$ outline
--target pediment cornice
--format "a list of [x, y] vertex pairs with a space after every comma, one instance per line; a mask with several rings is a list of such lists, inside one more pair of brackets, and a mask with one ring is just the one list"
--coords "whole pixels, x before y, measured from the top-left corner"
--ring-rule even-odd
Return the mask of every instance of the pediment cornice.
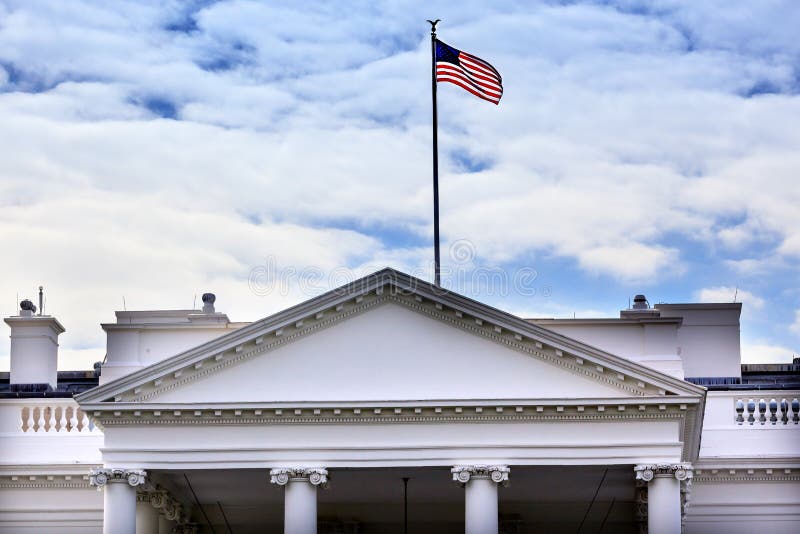
[[680, 396], [690, 403], [703, 403], [705, 389], [672, 377], [558, 334], [486, 305], [391, 269], [384, 270], [293, 307], [190, 350], [77, 396], [76, 400], [87, 410], [116, 410], [122, 404], [146, 403], [156, 398], [160, 393], [174, 389], [254, 357], [389, 302], [400, 305], [412, 310], [566, 370], [617, 387], [621, 393], [636, 397], [661, 397]]

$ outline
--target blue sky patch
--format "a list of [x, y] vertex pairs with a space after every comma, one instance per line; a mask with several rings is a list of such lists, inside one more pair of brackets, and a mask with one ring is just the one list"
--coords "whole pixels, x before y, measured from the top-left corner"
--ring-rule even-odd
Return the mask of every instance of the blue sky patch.
[[[800, 14], [790, 1], [741, 3], [723, 8], [724, 2], [617, 0], [435, 3], [359, 2], [346, 5], [317, 2], [186, 2], [113, 4], [73, 0], [68, 8], [18, 2], [0, 26], [0, 124], [1, 191], [6, 202], [0, 224], [9, 249], [49, 250], [48, 261], [5, 265], [0, 293], [10, 295], [41, 282], [53, 288], [51, 308], [73, 326], [63, 337], [65, 350], [95, 348], [101, 358], [105, 340], [96, 325], [128, 295], [128, 307], [170, 307], [175, 294], [193, 295], [201, 287], [225, 287], [226, 311], [238, 321], [262, 318], [265, 302], [236, 284], [258, 250], [326, 272], [389, 261], [408, 269], [429, 267], [432, 257], [430, 46], [426, 17], [442, 18], [437, 34], [443, 41], [497, 64], [508, 90], [500, 106], [489, 106], [458, 88], [441, 88], [439, 104], [440, 171], [451, 175], [441, 191], [443, 239], [464, 238], [480, 245], [469, 268], [513, 274], [535, 268], [534, 296], [512, 291], [499, 296], [486, 278], [478, 280], [471, 295], [501, 308], [551, 316], [616, 315], [634, 293], [644, 292], [653, 303], [746, 295], [742, 340], [775, 360], [787, 360], [800, 346], [800, 190], [797, 185]], [[89, 255], [110, 249], [101, 262], [76, 262], [75, 246]], [[79, 236], [71, 247], [41, 228], [56, 228], [61, 236]], [[0, 299], [0, 313], [14, 314], [12, 299]], [[298, 301], [269, 299], [272, 312]], [[153, 301], [134, 304], [135, 293], [152, 295]], [[443, 241], [444, 265], [454, 264]], [[8, 358], [0, 345], [0, 370]]]
[[148, 96], [150, 97], [136, 98], [131, 98], [129, 101], [133, 104], [144, 108], [156, 115], [162, 118], [171, 119], [176, 119], [178, 114], [178, 106], [173, 102], [165, 98], [156, 96]]

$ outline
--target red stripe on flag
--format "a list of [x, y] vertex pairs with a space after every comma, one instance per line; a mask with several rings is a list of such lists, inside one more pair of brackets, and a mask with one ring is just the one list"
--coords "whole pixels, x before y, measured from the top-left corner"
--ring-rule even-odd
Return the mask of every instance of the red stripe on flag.
[[475, 79], [475, 78], [463, 70], [448, 64], [439, 63], [437, 66], [437, 75], [442, 74], [448, 74], [452, 76], [460, 78], [463, 82], [468, 84], [478, 91], [489, 95], [498, 99], [502, 96], [502, 89], [494, 85], [490, 85]]
[[465, 58], [479, 64], [490, 71], [494, 75], [500, 80], [502, 80], [500, 73], [489, 63], [475, 56], [465, 52], [459, 52], [460, 59]]
[[479, 86], [484, 87], [495, 92], [502, 92], [502, 87], [492, 81], [486, 81], [484, 76], [477, 76], [471, 73], [467, 70], [449, 63], [437, 63], [437, 69], [445, 69], [463, 74], [467, 78], [473, 83]]
[[461, 73], [452, 70], [438, 71], [437, 69], [437, 82], [447, 82], [452, 83], [483, 99], [498, 104], [501, 95], [496, 93], [490, 93], [478, 87]]
[[489, 93], [477, 87], [466, 79], [464, 77], [449, 73], [447, 74], [439, 74], [437, 77], [437, 81], [447, 81], [452, 82], [456, 80], [460, 83], [456, 84], [463, 87], [465, 86], [469, 87], [473, 93], [477, 93], [488, 100], [495, 101], [500, 101], [501, 95], [494, 93]]
[[486, 74], [486, 72], [481, 70], [474, 70], [464, 65], [460, 67], [469, 75], [476, 80], [476, 84], [478, 79], [488, 84], [497, 88], [498, 89], [502, 89], [498, 79], [492, 75], [492, 76]]
[[471, 86], [456, 79], [438, 78], [437, 81], [448, 82], [458, 86], [462, 88], [476, 96], [480, 98], [496, 104], [499, 104], [499, 99], [490, 97], [476, 90]]

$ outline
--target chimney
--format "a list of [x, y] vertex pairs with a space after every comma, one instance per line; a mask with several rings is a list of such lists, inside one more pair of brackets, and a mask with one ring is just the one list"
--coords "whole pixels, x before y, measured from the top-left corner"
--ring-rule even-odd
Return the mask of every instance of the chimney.
[[620, 311], [620, 319], [639, 319], [656, 318], [660, 317], [660, 312], [656, 309], [650, 308], [648, 300], [644, 294], [638, 294], [634, 296], [632, 308]]
[[215, 313], [215, 309], [214, 304], [217, 297], [212, 293], [204, 293], [202, 296], [202, 300], [204, 304], [202, 309], [203, 313], [207, 314], [211, 314]]
[[5, 318], [4, 320], [11, 330], [10, 371], [10, 384], [13, 391], [29, 391], [33, 392], [55, 390], [57, 386], [58, 336], [66, 330], [54, 317], [36, 314], [36, 305], [26, 298], [20, 304], [19, 315]]

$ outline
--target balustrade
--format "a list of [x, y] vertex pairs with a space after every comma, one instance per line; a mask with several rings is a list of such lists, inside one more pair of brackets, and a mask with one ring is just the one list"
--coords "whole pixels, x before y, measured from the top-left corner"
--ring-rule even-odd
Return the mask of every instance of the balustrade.
[[99, 431], [92, 423], [86, 413], [76, 406], [60, 405], [39, 405], [22, 406], [20, 409], [19, 428], [23, 433], [90, 433]]
[[784, 398], [779, 401], [774, 398], [767, 400], [763, 398], [758, 399], [748, 398], [749, 399], [740, 398], [735, 400], [735, 420], [738, 425], [743, 425], [746, 423], [751, 426], [755, 426], [757, 424], [762, 426], [767, 424], [776, 425], [780, 424], [787, 425], [791, 423], [796, 424], [800, 423], [800, 400], [794, 398], [790, 401]]

